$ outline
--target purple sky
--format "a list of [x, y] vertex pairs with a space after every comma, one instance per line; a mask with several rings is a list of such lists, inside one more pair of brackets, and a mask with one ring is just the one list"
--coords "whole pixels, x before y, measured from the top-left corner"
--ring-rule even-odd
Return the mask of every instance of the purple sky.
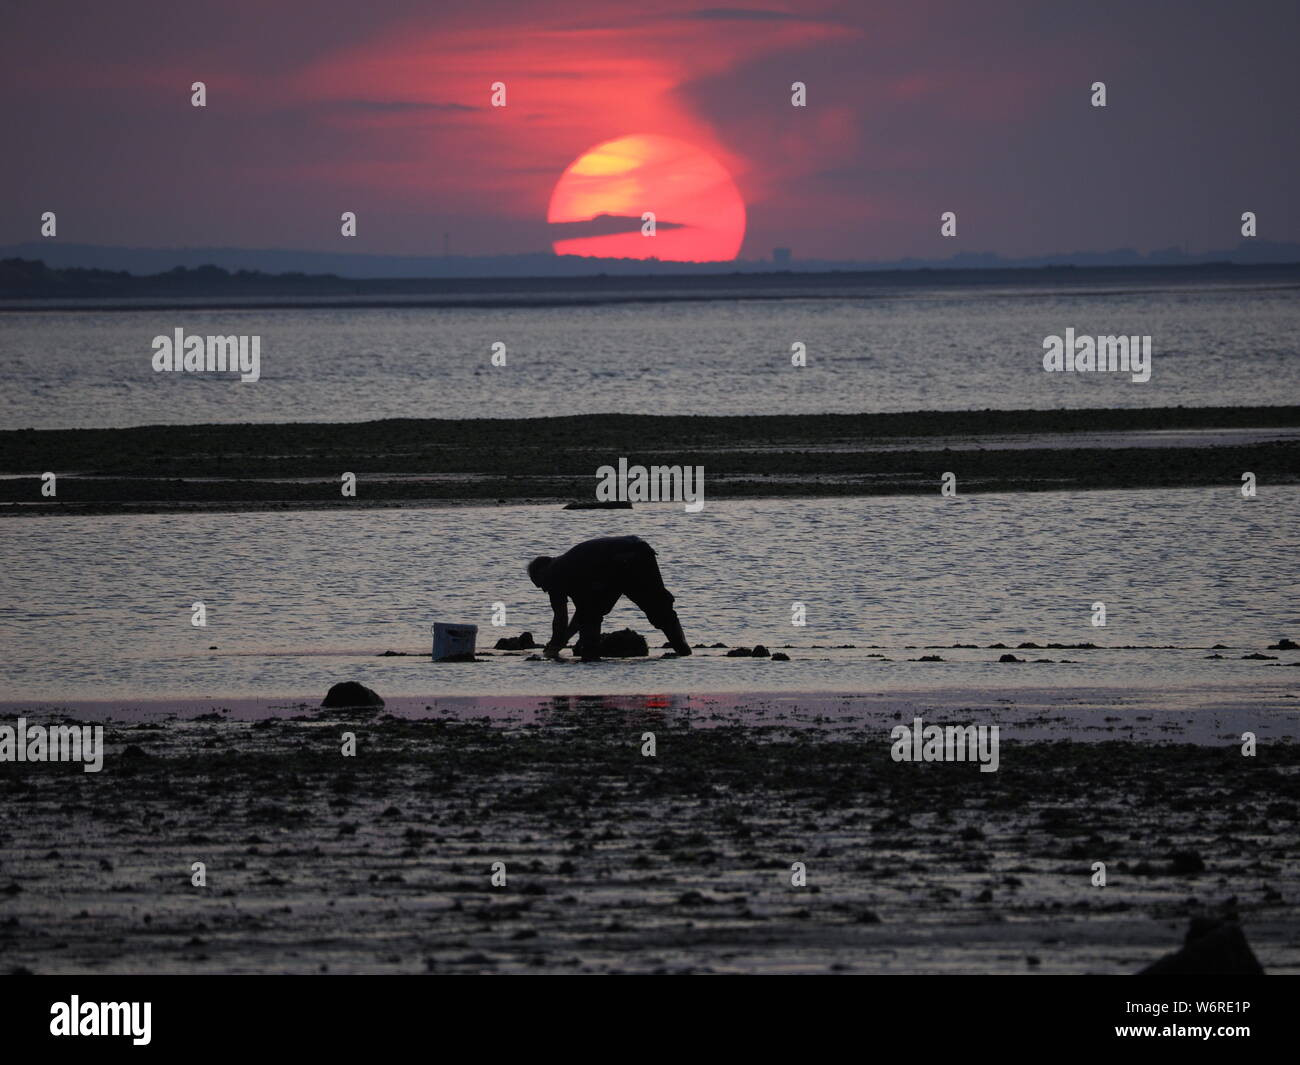
[[[748, 222], [742, 257], [765, 257], [779, 244], [804, 257], [883, 259], [988, 250], [1013, 256], [1128, 247], [1222, 248], [1238, 244], [1242, 211], [1258, 212], [1260, 239], [1300, 241], [1299, 4], [1294, 2], [1155, 0], [767, 3], [715, 7], [664, 0], [635, 5], [585, 2], [256, 2], [88, 4], [43, 0], [5, 5], [0, 45], [5, 121], [0, 244], [39, 239], [40, 212], [57, 211], [60, 241], [137, 246], [231, 246], [438, 255], [447, 230], [455, 253], [488, 254], [544, 250], [553, 238], [545, 219], [550, 195], [564, 169], [595, 144], [630, 134], [671, 135], [709, 152], [729, 171], [745, 202]], [[358, 212], [359, 236], [345, 242], [337, 220], [344, 209]], [[939, 215], [958, 212], [958, 238], [940, 238]], [[190, 84], [206, 81], [209, 107], [190, 107]], [[507, 83], [508, 107], [488, 106], [494, 81]], [[790, 107], [790, 84], [808, 85], [808, 107]], [[1090, 106], [1090, 85], [1106, 82], [1108, 107]]]

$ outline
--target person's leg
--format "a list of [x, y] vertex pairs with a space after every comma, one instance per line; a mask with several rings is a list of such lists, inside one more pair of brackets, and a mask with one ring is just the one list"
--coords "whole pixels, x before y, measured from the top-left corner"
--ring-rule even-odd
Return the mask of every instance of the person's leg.
[[673, 608], [674, 596], [665, 589], [654, 551], [647, 545], [644, 552], [629, 564], [626, 574], [627, 585], [624, 592], [631, 601], [644, 612], [650, 623], [663, 632], [675, 652], [683, 656], [692, 655], [692, 650], [684, 635], [678, 616]]
[[579, 638], [574, 654], [586, 661], [594, 661], [600, 659], [601, 627], [603, 619], [613, 608], [619, 597], [618, 593], [605, 593], [590, 597], [584, 597], [580, 603], [575, 601], [575, 619], [578, 623]]
[[594, 661], [600, 658], [601, 617], [597, 616], [589, 618], [584, 616], [579, 628], [579, 638], [574, 650], [575, 655], [585, 661]]

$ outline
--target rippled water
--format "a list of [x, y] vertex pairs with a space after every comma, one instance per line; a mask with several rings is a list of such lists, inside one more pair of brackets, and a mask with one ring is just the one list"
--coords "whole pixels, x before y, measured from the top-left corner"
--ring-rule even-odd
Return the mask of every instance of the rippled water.
[[[1300, 301], [1294, 291], [1232, 286], [1100, 293], [916, 289], [868, 299], [751, 301], [493, 309], [360, 309], [0, 313], [0, 428], [113, 426], [163, 423], [362, 420], [387, 417], [522, 417], [616, 411], [737, 414], [1118, 406], [1271, 404], [1300, 395]], [[180, 327], [188, 334], [260, 335], [262, 380], [242, 385], [230, 377], [153, 373], [151, 340]], [[1124, 374], [1047, 374], [1042, 370], [1043, 338], [1072, 326], [1079, 335], [1152, 335], [1154, 355], [1151, 380], [1139, 385]], [[789, 362], [793, 342], [807, 345], [808, 366], [796, 369]], [[488, 360], [495, 341], [506, 344], [507, 367], [493, 367]]]
[[[892, 498], [713, 502], [693, 516], [673, 505], [643, 506], [632, 512], [565, 512], [551, 506], [10, 519], [1, 542], [0, 642], [6, 650], [4, 699], [272, 695], [318, 696], [336, 679], [358, 678], [386, 695], [684, 691], [865, 691], [948, 686], [1245, 684], [1261, 680], [1300, 684], [1300, 671], [1239, 657], [1300, 630], [1295, 530], [1300, 527], [1300, 488], [1267, 488], [1247, 502], [1230, 486], [1220, 489]], [[655, 546], [691, 642], [794, 644], [791, 663], [724, 658], [716, 650], [685, 660], [563, 665], [497, 657], [473, 665], [430, 663], [428, 627], [435, 620], [477, 623], [481, 649], [526, 627], [544, 640], [549, 619], [546, 599], [525, 579], [523, 563], [594, 535], [641, 534]], [[1193, 650], [1019, 651], [1026, 658], [1074, 659], [1077, 664], [998, 664], [999, 650], [944, 650], [942, 663], [916, 663], [926, 644], [1000, 642], [1178, 645]], [[606, 626], [628, 625], [661, 639], [624, 600]], [[191, 602], [207, 604], [208, 628], [190, 626]], [[1106, 602], [1107, 627], [1091, 626], [1091, 604]], [[505, 602], [508, 626], [493, 630], [490, 611]], [[806, 604], [807, 627], [792, 626], [794, 602]], [[1204, 658], [1218, 641], [1233, 646], [1221, 661]], [[419, 653], [420, 657], [374, 657], [386, 649]], [[812, 650], [812, 645], [851, 644], [858, 649]], [[1284, 664], [1300, 655], [1276, 651]]]

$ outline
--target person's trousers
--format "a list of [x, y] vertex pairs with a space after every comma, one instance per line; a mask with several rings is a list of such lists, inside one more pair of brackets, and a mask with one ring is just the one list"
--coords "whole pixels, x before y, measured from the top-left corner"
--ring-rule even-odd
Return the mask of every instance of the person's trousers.
[[575, 619], [579, 624], [579, 640], [575, 650], [579, 655], [591, 657], [599, 655], [601, 622], [624, 595], [643, 612], [652, 625], [668, 633], [674, 626], [680, 632], [678, 617], [673, 607], [674, 597], [664, 586], [654, 550], [647, 544], [631, 549], [621, 560], [607, 587], [593, 589], [579, 601], [575, 598]]

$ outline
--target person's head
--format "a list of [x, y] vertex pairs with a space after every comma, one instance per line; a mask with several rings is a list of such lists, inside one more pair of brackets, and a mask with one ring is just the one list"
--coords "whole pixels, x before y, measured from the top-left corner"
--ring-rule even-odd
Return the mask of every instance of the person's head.
[[527, 573], [533, 584], [539, 588], [543, 588], [544, 576], [549, 569], [553, 560], [550, 556], [538, 556], [527, 565]]

